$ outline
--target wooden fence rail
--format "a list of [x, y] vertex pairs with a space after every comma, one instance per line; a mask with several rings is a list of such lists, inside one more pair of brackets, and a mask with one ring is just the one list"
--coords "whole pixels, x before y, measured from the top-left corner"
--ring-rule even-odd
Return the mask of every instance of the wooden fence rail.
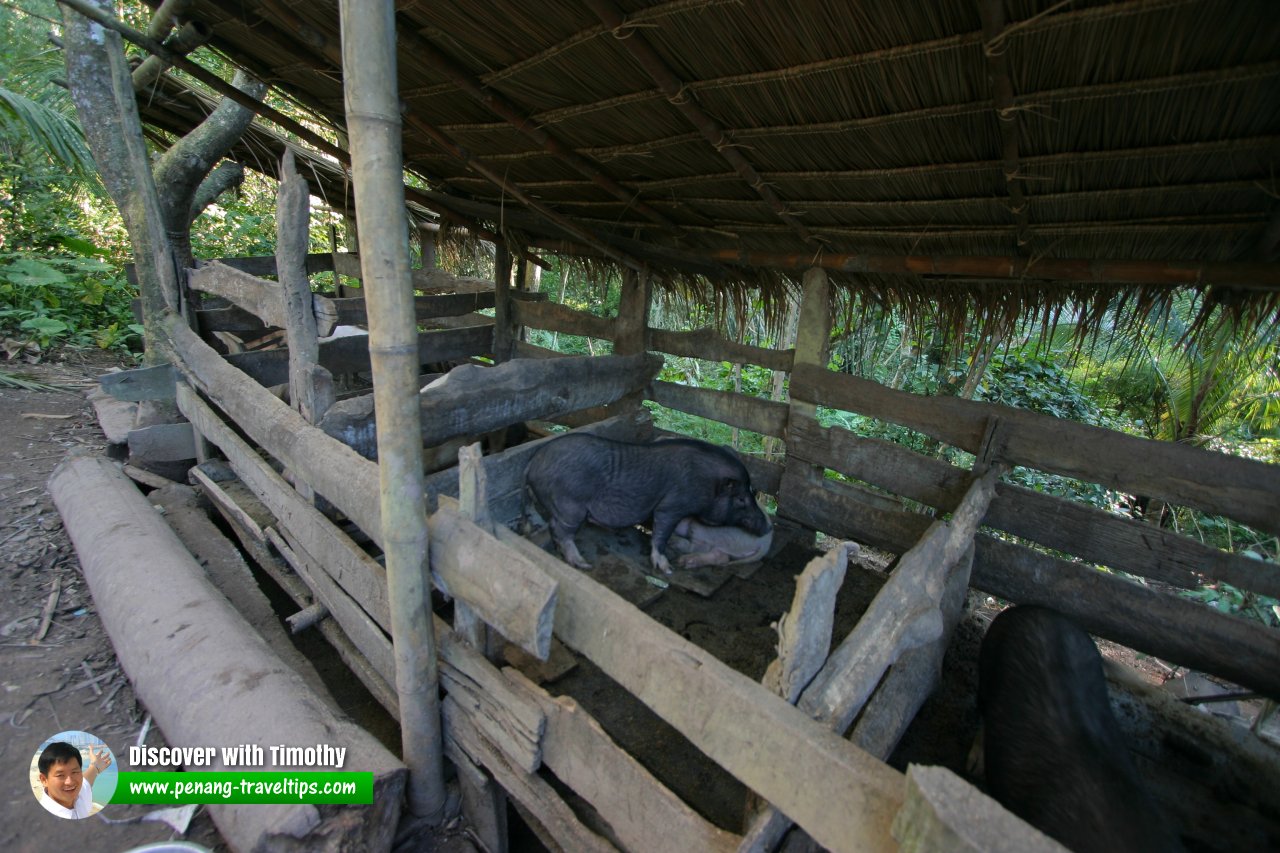
[[1268, 533], [1280, 536], [1280, 471], [1277, 466], [1173, 443], [1139, 438], [1038, 413], [952, 397], [926, 397], [888, 388], [874, 382], [805, 364], [796, 366], [790, 386], [793, 399], [855, 412], [905, 426], [969, 452], [978, 453], [990, 418], [1000, 418], [1003, 434], [999, 454], [1006, 461], [1101, 484], [1133, 494], [1157, 497], [1215, 514], [1225, 515]]

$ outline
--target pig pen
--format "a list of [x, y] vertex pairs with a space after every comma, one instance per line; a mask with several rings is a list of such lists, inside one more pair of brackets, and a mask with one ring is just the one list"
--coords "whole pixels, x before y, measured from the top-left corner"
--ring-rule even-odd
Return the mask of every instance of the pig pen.
[[[537, 442], [479, 455], [426, 477], [432, 580], [452, 602], [452, 624], [433, 618], [443, 700], [444, 750], [456, 769], [468, 817], [495, 850], [505, 844], [505, 803], [512, 800], [548, 845], [577, 849], [772, 849], [794, 822], [828, 849], [939, 849], [918, 841], [921, 826], [975, 838], [994, 827], [1019, 839], [1027, 827], [966, 786], [961, 759], [972, 736], [972, 647], [946, 660], [942, 690], [896, 756], [884, 763], [933, 683], [969, 586], [1011, 602], [1048, 603], [1093, 633], [1275, 696], [1280, 649], [1274, 632], [1088, 566], [1103, 564], [1177, 589], [1214, 577], [1272, 595], [1279, 585], [1272, 569], [1163, 530], [999, 481], [1009, 465], [1025, 465], [1183, 501], [1271, 530], [1280, 528], [1268, 497], [1280, 492], [1280, 478], [1268, 466], [971, 401], [919, 397], [826, 369], [834, 301], [823, 271], [807, 274], [795, 349], [771, 350], [730, 342], [714, 331], [676, 332], [648, 326], [649, 287], [641, 276], [626, 277], [618, 318], [597, 317], [512, 289], [502, 266], [490, 292], [437, 270], [418, 270], [419, 364], [496, 355], [494, 367], [468, 362], [420, 394], [422, 443], [435, 449], [529, 422], [537, 433], [547, 422], [632, 441], [654, 435], [642, 401], [774, 437], [781, 451], [774, 459], [743, 457], [754, 484], [777, 502], [777, 551], [751, 577], [718, 577], [715, 569], [675, 574], [703, 589], [658, 589], [647, 578], [647, 540], [638, 531], [593, 535], [595, 570], [581, 573], [511, 530], [520, 513], [524, 467]], [[352, 336], [321, 343], [310, 354], [278, 349], [220, 356], [185, 324], [170, 317], [158, 327], [170, 363], [104, 379], [107, 392], [128, 399], [173, 399], [190, 423], [189, 445], [206, 462], [192, 475], [301, 611], [311, 611], [348, 666], [393, 715], [398, 713], [385, 569], [380, 564], [373, 408], [368, 395], [335, 402], [325, 377], [368, 370], [367, 341]], [[263, 281], [228, 261], [191, 271], [189, 284], [285, 330], [289, 344], [342, 322], [365, 322], [360, 289], [311, 297], [317, 329], [300, 328], [282, 309], [281, 289], [306, 283], [305, 273]], [[656, 352], [760, 365], [789, 379], [789, 401], [704, 390], [656, 379]], [[915, 429], [971, 454], [970, 470], [820, 422], [821, 407], [857, 412]], [[831, 582], [841, 551], [795, 593], [814, 531], [903, 555], [888, 574], [850, 567], [842, 585]], [[1225, 780], [1214, 791], [1247, 834], [1188, 829], [1202, 850], [1218, 838], [1269, 839], [1277, 807], [1239, 781]], [[522, 342], [522, 326], [611, 339], [611, 357], [562, 357]], [[1274, 774], [1274, 756], [1235, 744], [1232, 762], [1264, 781]], [[354, 256], [338, 253], [306, 259], [305, 266], [358, 275]], [[768, 804], [740, 836], [748, 790]], [[285, 380], [296, 389], [297, 412], [265, 390]], [[759, 682], [782, 645], [785, 661], [767, 689]], [[1200, 736], [1147, 734], [1142, 743], [1193, 742]], [[949, 768], [950, 776], [908, 768], [906, 761]], [[572, 672], [553, 678], [569, 651], [579, 660]], [[791, 608], [784, 639], [770, 626]], [[501, 638], [522, 650], [510, 667]], [[473, 311], [492, 302], [496, 321]]]

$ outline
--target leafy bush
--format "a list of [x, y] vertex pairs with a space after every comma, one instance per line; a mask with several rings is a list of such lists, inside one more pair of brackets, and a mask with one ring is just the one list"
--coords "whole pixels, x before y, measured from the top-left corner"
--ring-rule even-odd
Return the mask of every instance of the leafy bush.
[[59, 344], [88, 345], [124, 350], [140, 340], [142, 328], [133, 322], [130, 304], [133, 292], [122, 274], [95, 254], [87, 257], [61, 256], [38, 258], [12, 253], [0, 254], [0, 332], [8, 336], [33, 341], [43, 349]]

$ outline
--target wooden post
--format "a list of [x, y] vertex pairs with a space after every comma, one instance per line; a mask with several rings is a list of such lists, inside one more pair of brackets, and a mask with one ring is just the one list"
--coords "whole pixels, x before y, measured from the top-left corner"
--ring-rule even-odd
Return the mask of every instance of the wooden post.
[[[627, 267], [623, 272], [618, 315], [614, 325], [614, 355], [631, 355], [646, 352], [648, 347], [648, 320], [652, 294], [652, 284], [647, 270], [637, 272]], [[617, 411], [623, 411], [638, 408], [647, 395], [645, 389], [624, 397], [617, 405]]]
[[[490, 853], [506, 853], [508, 839], [506, 794], [484, 770], [462, 754], [454, 758], [463, 800], [464, 813]], [[485, 473], [481, 461], [481, 448], [478, 442], [459, 449], [459, 510], [487, 532], [492, 532], [493, 524], [488, 505]], [[454, 599], [455, 631], [463, 641], [493, 661], [496, 657], [494, 646], [501, 644], [501, 640], [478, 616], [473, 609], [460, 599]]]
[[362, 282], [370, 323], [370, 352], [378, 420], [381, 531], [385, 553], [404, 758], [411, 772], [408, 801], [412, 813], [434, 824], [443, 818], [445, 799], [438, 676], [427, 566], [428, 532], [423, 495], [423, 459], [418, 401], [418, 357], [402, 174], [401, 125], [396, 78], [395, 3], [340, 1], [344, 88], [351, 145], [356, 206], [362, 217]]
[[519, 326], [512, 309], [511, 300], [511, 288], [512, 256], [503, 245], [497, 245], [495, 257], [495, 308], [494, 353], [495, 362], [501, 363], [511, 359], [514, 354], [515, 343], [519, 334]]
[[[826, 271], [814, 265], [805, 273], [797, 323], [795, 350], [792, 371], [798, 366], [808, 364], [825, 371], [830, 358], [830, 335], [832, 322], [830, 284]], [[816, 419], [817, 408], [814, 403], [797, 400], [793, 392], [789, 400], [785, 466], [786, 472], [806, 481], [822, 481], [823, 467], [802, 461], [793, 455], [792, 438], [792, 424], [805, 419]]]

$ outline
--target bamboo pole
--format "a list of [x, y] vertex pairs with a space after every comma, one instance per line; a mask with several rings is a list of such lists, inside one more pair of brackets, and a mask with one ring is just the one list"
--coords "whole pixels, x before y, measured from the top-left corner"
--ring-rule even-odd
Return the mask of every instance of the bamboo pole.
[[370, 353], [378, 420], [381, 527], [386, 564], [404, 758], [410, 770], [409, 807], [414, 814], [434, 824], [443, 818], [445, 799], [437, 664], [427, 569], [428, 537], [423, 496], [423, 459], [418, 399], [418, 352], [404, 198], [400, 118], [396, 74], [394, 3], [341, 1], [344, 94], [353, 158], [353, 179], [357, 208], [361, 213], [362, 282], [370, 323]]

